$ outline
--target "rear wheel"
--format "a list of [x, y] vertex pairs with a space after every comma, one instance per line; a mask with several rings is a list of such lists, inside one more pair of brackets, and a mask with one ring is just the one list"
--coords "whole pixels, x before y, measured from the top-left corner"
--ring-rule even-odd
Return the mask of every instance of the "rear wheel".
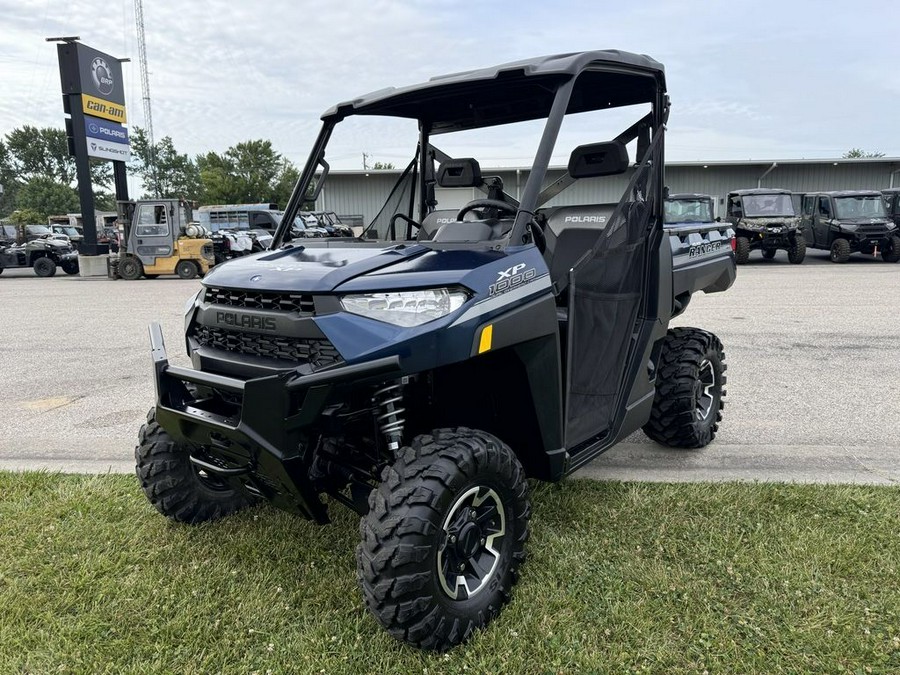
[[750, 249], [750, 242], [748, 238], [744, 237], [737, 237], [736, 242], [735, 255], [737, 264], [744, 264], [749, 261]]
[[40, 277], [51, 277], [55, 275], [57, 268], [56, 263], [50, 258], [45, 256], [37, 259], [33, 265], [33, 269], [36, 275]]
[[199, 269], [193, 261], [187, 260], [181, 260], [176, 264], [175, 272], [180, 278], [188, 280], [196, 278], [199, 273]]
[[119, 274], [123, 279], [130, 280], [137, 280], [143, 275], [143, 266], [139, 259], [132, 257], [127, 257], [119, 262], [118, 269]]
[[711, 333], [694, 328], [675, 328], [670, 330], [664, 340], [657, 371], [656, 392], [650, 418], [643, 428], [644, 432], [655, 441], [673, 448], [699, 448], [708, 445], [715, 437], [723, 412], [727, 368], [721, 341]]
[[62, 263], [62, 268], [65, 273], [69, 275], [75, 275], [79, 273], [79, 266], [77, 261], [67, 261]]
[[800, 264], [804, 261], [806, 253], [806, 244], [805, 237], [798, 232], [791, 241], [788, 250], [788, 259], [791, 264]]
[[474, 630], [485, 627], [507, 602], [524, 560], [530, 510], [524, 471], [510, 448], [492, 435], [474, 429], [442, 429], [415, 438], [382, 473], [382, 484], [369, 495], [369, 512], [361, 521], [361, 542], [357, 549], [358, 577], [367, 607], [394, 638], [423, 649], [446, 650], [466, 640]]
[[882, 257], [883, 261], [893, 263], [900, 261], [900, 237], [894, 235], [889, 238], [889, 246], [882, 250]]
[[190, 460], [189, 451], [175, 442], [155, 420], [155, 410], [151, 409], [139, 433], [139, 443], [135, 449], [136, 473], [141, 486], [148, 499], [159, 512], [172, 520], [193, 524], [219, 519], [245, 508], [254, 502], [252, 498], [216, 476], [200, 470]]
[[833, 241], [830, 251], [830, 258], [832, 262], [839, 263], [846, 263], [849, 259], [851, 252], [850, 244], [846, 239], [838, 238]]

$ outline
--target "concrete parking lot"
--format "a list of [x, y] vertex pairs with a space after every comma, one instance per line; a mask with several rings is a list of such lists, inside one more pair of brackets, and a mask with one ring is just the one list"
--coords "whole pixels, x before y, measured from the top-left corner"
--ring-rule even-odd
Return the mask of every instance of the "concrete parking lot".
[[[846, 266], [829, 263], [826, 252], [816, 252], [801, 266], [789, 265], [782, 251], [774, 261], [764, 261], [755, 253], [750, 264], [740, 268], [737, 283], [728, 293], [697, 297], [676, 324], [697, 326], [717, 333], [724, 343], [728, 362], [728, 395], [724, 421], [714, 444], [700, 451], [664, 450], [637, 433], [580, 472], [581, 476], [631, 480], [773, 480], [888, 484], [900, 482], [900, 357], [900, 266], [854, 255]], [[76, 471], [132, 471], [136, 432], [153, 400], [146, 327], [151, 320], [162, 321], [172, 361], [187, 365], [182, 338], [183, 302], [199, 288], [199, 282], [165, 278], [132, 282], [70, 277], [36, 278], [31, 271], [5, 271], [0, 280], [3, 317], [0, 321], [0, 468]]]

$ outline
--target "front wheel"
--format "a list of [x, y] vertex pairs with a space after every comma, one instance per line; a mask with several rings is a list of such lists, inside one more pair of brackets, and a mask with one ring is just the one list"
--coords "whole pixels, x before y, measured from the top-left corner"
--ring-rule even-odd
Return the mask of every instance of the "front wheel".
[[830, 258], [833, 263], [845, 263], [848, 261], [851, 254], [851, 250], [849, 242], [846, 239], [838, 238], [833, 241], [830, 251]]
[[143, 275], [143, 266], [139, 259], [130, 256], [123, 259], [119, 262], [118, 269], [119, 276], [126, 280], [137, 280]]
[[737, 237], [736, 241], [735, 256], [737, 264], [744, 264], [749, 261], [750, 249], [750, 242], [748, 238], [744, 237]]
[[524, 548], [529, 532], [530, 507], [523, 468], [510, 448], [492, 435], [474, 429], [441, 429], [415, 438], [382, 473], [382, 483], [369, 495], [369, 513], [360, 520], [361, 542], [357, 549], [358, 578], [368, 609], [394, 638], [419, 648], [443, 651], [463, 642], [477, 629], [487, 626], [508, 600], [526, 555]]
[[647, 436], [657, 442], [670, 447], [687, 449], [705, 447], [715, 438], [724, 405], [727, 366], [721, 342], [711, 333], [694, 328], [675, 328], [668, 331], [661, 349], [657, 371], [656, 390], [650, 418], [643, 428]]
[[33, 269], [36, 275], [40, 277], [51, 277], [55, 275], [57, 268], [56, 264], [50, 257], [41, 257], [36, 260], [33, 265]]
[[794, 237], [790, 243], [788, 250], [788, 259], [791, 264], [800, 264], [804, 261], [806, 253], [806, 242], [805, 238], [802, 234], [798, 233]]
[[882, 250], [882, 258], [884, 262], [895, 263], [900, 261], [900, 237], [894, 235], [889, 238], [889, 246]]
[[236, 489], [221, 479], [200, 469], [190, 461], [189, 451], [177, 443], [155, 420], [155, 410], [151, 409], [139, 433], [139, 443], [135, 449], [136, 473], [142, 489], [150, 502], [161, 514], [173, 520], [193, 524], [219, 519], [249, 506], [253, 501], [249, 495]]
[[77, 261], [67, 261], [62, 263], [62, 268], [65, 273], [69, 275], [75, 275], [79, 273], [79, 266]]

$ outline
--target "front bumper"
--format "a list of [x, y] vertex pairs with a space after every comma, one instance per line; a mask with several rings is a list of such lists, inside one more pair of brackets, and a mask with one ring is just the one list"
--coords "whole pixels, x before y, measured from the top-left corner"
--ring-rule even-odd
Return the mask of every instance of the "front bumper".
[[160, 324], [152, 323], [149, 330], [156, 394], [156, 419], [166, 432], [191, 452], [191, 461], [200, 468], [266, 499], [279, 507], [322, 523], [329, 521], [327, 513], [309, 476], [312, 448], [307, 445], [308, 432], [342, 385], [382, 380], [400, 374], [400, 361], [396, 355], [360, 364], [338, 366], [303, 376], [291, 370], [259, 378], [245, 380], [169, 365]]
[[747, 236], [750, 242], [751, 249], [760, 248], [789, 248], [792, 244], [795, 237], [799, 231], [797, 228], [779, 228], [775, 227], [760, 231], [746, 231], [738, 236]]

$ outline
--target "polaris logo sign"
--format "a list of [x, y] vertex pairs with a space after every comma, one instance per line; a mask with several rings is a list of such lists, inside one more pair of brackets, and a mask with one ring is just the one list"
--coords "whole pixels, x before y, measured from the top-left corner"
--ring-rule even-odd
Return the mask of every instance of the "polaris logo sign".
[[275, 318], [240, 314], [230, 312], [218, 311], [215, 316], [217, 324], [249, 329], [269, 331], [273, 331], [277, 330], [277, 324]]
[[608, 221], [606, 216], [593, 216], [588, 215], [584, 216], [567, 216], [564, 218], [564, 222], [569, 223], [583, 223], [604, 224]]
[[94, 117], [85, 115], [85, 134], [90, 138], [94, 138], [122, 144], [129, 144], [128, 133], [127, 129], [120, 124], [104, 120]]

